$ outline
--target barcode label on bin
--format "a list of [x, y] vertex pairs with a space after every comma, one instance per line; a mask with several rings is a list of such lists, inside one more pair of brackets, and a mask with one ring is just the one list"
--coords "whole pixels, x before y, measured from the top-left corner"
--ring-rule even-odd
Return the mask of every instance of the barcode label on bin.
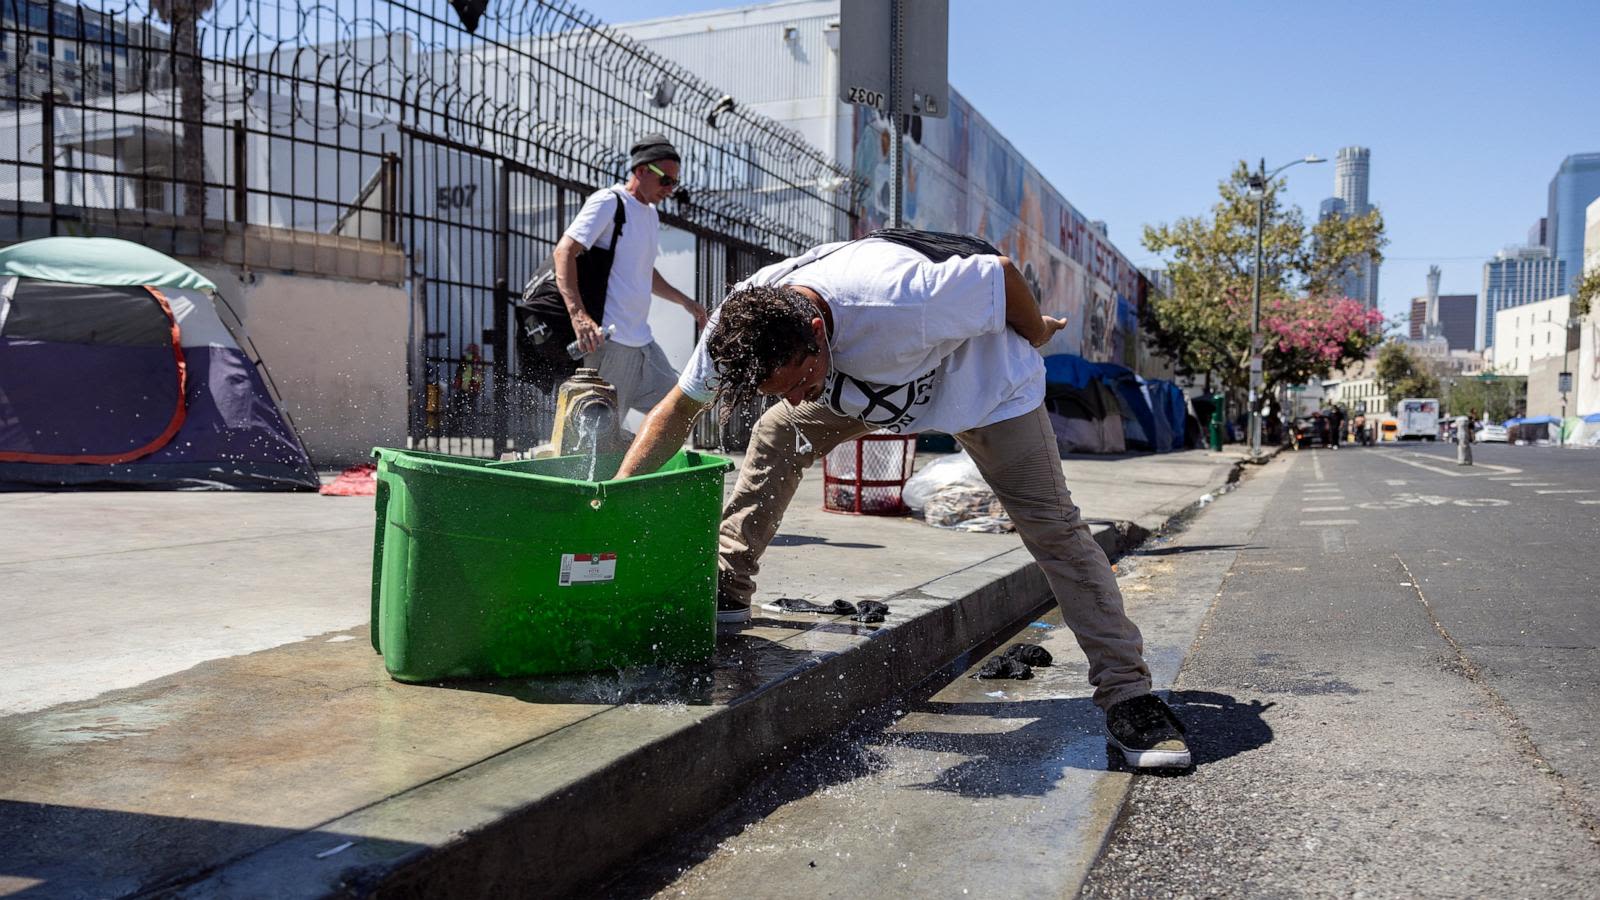
[[615, 579], [616, 561], [616, 553], [592, 553], [590, 554], [562, 554], [558, 585], [569, 586], [576, 583], [611, 581]]

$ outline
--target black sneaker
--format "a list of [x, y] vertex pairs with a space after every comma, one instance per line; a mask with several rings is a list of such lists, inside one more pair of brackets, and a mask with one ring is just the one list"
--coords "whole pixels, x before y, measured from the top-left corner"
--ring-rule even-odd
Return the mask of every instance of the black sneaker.
[[1128, 765], [1134, 768], [1188, 768], [1192, 763], [1190, 751], [1182, 736], [1184, 727], [1167, 704], [1153, 694], [1147, 694], [1114, 704], [1106, 712], [1106, 731], [1110, 747], [1121, 752]]
[[742, 623], [750, 621], [751, 611], [750, 603], [746, 600], [740, 600], [729, 597], [719, 590], [717, 596], [717, 609], [716, 620], [719, 624], [724, 623]]

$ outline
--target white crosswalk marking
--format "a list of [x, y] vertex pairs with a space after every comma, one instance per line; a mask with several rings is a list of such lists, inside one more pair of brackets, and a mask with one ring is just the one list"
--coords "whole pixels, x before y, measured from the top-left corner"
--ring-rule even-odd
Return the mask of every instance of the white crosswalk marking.
[[1556, 490], [1537, 490], [1535, 494], [1567, 494], [1592, 493], [1595, 491], [1588, 489], [1558, 489]]
[[1553, 483], [1527, 482], [1517, 482], [1510, 485], [1514, 487], [1552, 487], [1556, 485]]
[[1302, 513], [1342, 512], [1349, 511], [1350, 507], [1346, 506], [1330, 506], [1326, 507], [1306, 507], [1301, 510]]
[[1358, 524], [1357, 520], [1349, 519], [1328, 519], [1326, 520], [1304, 520], [1300, 522], [1300, 526], [1327, 526], [1350, 525]]

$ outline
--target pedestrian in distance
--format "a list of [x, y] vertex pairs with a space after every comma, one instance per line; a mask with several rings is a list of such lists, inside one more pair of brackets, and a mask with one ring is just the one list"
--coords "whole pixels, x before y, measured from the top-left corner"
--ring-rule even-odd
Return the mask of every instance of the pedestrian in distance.
[[1330, 408], [1328, 418], [1331, 448], [1335, 450], [1339, 449], [1344, 436], [1345, 414], [1341, 407], [1336, 404]]
[[1020, 269], [991, 245], [972, 237], [894, 229], [849, 242], [827, 244], [765, 268], [736, 286], [718, 308], [674, 390], [651, 412], [621, 466], [618, 478], [655, 471], [682, 445], [697, 414], [713, 400], [729, 411], [759, 396], [783, 398], [757, 420], [737, 483], [725, 507], [719, 536], [718, 621], [747, 622], [760, 558], [775, 535], [805, 469], [839, 443], [881, 428], [905, 434], [929, 430], [954, 434], [997, 495], [1046, 576], [1066, 621], [1086, 654], [1095, 703], [1105, 712], [1109, 743], [1133, 767], [1187, 767], [1191, 758], [1177, 717], [1152, 691], [1140, 631], [1126, 615], [1114, 572], [1069, 495], [1053, 430], [1044, 406], [1043, 346], [1067, 323], [1042, 313]]
[[[616, 389], [621, 413], [632, 407], [646, 413], [675, 385], [678, 377], [654, 338], [648, 319], [653, 294], [683, 307], [702, 328], [708, 319], [704, 306], [672, 286], [654, 267], [659, 248], [657, 204], [673, 196], [680, 184], [680, 155], [664, 135], [652, 133], [641, 136], [630, 149], [627, 182], [599, 190], [590, 195], [557, 244], [553, 256], [556, 281], [586, 366], [593, 368]], [[603, 317], [592, 316], [579, 289], [578, 256], [596, 246], [611, 247], [614, 255], [604, 297]], [[620, 237], [612, 237], [620, 225]]]
[[1472, 436], [1477, 415], [1474, 409], [1470, 415], [1459, 416], [1455, 418], [1458, 464], [1462, 466], [1472, 466]]

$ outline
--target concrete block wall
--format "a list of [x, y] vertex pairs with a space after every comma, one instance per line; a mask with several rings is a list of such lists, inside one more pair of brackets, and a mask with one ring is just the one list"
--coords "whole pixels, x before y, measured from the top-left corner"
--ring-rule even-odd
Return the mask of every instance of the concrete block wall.
[[315, 466], [333, 468], [366, 461], [373, 446], [404, 446], [407, 437], [409, 297], [403, 288], [389, 284], [341, 278], [269, 272], [191, 261], [192, 265], [216, 283], [219, 294], [239, 320], [280, 393], [283, 410], [290, 416]]

